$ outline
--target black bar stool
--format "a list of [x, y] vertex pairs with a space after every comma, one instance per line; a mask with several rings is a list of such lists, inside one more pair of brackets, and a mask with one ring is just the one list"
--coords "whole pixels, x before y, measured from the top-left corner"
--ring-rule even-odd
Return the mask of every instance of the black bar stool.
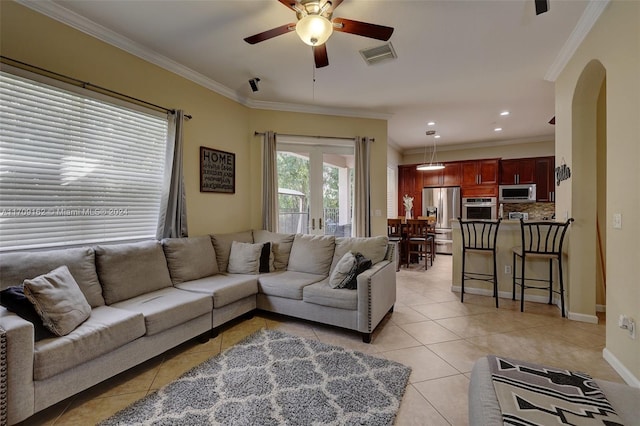
[[[524, 309], [524, 288], [549, 289], [549, 304], [553, 304], [553, 293], [559, 293], [561, 302], [562, 317], [565, 317], [564, 289], [562, 263], [562, 251], [565, 234], [569, 226], [574, 219], [570, 218], [565, 222], [546, 221], [526, 222], [520, 218], [522, 246], [513, 248], [513, 291], [512, 300], [515, 300], [516, 292], [516, 285], [520, 286], [521, 313]], [[525, 265], [527, 259], [549, 259], [549, 279], [525, 278]], [[558, 266], [558, 272], [559, 290], [553, 290], [553, 259], [557, 260]], [[516, 259], [521, 258], [521, 273], [518, 280], [516, 270]], [[535, 285], [526, 285], [526, 281], [546, 282], [545, 286]]]
[[[498, 309], [498, 295], [497, 276], [496, 253], [496, 244], [498, 231], [501, 219], [495, 220], [465, 220], [458, 218], [460, 224], [462, 239], [462, 271], [461, 302], [464, 302], [464, 288], [466, 280], [486, 281], [493, 284], [493, 297], [495, 297], [496, 307]], [[491, 255], [493, 262], [493, 273], [475, 272], [466, 270], [466, 260], [467, 254], [472, 254]]]

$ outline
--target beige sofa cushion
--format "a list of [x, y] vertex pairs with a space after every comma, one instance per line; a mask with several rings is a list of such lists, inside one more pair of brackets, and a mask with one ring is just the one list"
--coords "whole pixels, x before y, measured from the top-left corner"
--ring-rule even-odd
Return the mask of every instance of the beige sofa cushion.
[[325, 277], [321, 275], [290, 271], [277, 271], [272, 273], [260, 275], [258, 282], [259, 292], [269, 296], [275, 296], [298, 300], [302, 300], [304, 288], [309, 285], [322, 280]]
[[176, 288], [170, 287], [148, 293], [113, 304], [112, 307], [143, 314], [147, 336], [156, 334], [189, 321], [205, 314], [210, 314], [213, 308], [213, 299], [208, 295], [185, 291]]
[[222, 234], [217, 234], [211, 235], [211, 237], [214, 247], [218, 264], [219, 271], [224, 273], [228, 271], [228, 263], [231, 250], [231, 246], [233, 241], [249, 243], [254, 243], [252, 231], [246, 231], [244, 232]]
[[34, 306], [45, 327], [58, 336], [67, 335], [81, 324], [90, 316], [91, 308], [75, 280], [66, 266], [61, 266], [46, 274], [24, 281], [24, 294]]
[[335, 236], [329, 236], [309, 235], [303, 234], [297, 234], [294, 239], [287, 269], [289, 271], [301, 272], [311, 274], [320, 275], [325, 277], [328, 276], [334, 255], [335, 247]]
[[202, 236], [200, 237], [178, 238], [163, 239], [162, 244], [173, 285], [183, 282], [214, 275], [218, 273], [218, 266], [214, 249], [210, 236]]
[[116, 349], [144, 335], [145, 331], [144, 318], [142, 314], [113, 308], [108, 306], [102, 306], [93, 309], [89, 318], [81, 325], [69, 334], [65, 336], [45, 339], [35, 343], [34, 364], [34, 380], [43, 380]]
[[217, 275], [203, 278], [179, 284], [176, 287], [184, 290], [207, 294], [213, 296], [213, 303], [214, 309], [222, 307], [250, 296], [255, 296], [258, 292], [258, 275], [224, 274]]
[[103, 294], [105, 301], [108, 305], [143, 294], [171, 286], [172, 284], [163, 250], [160, 241], [144, 241], [137, 243], [99, 246], [95, 248], [96, 254], [96, 268], [103, 287]]
[[343, 309], [352, 310], [357, 310], [358, 302], [357, 295], [357, 291], [341, 288], [332, 288], [329, 284], [329, 280], [326, 279], [303, 288], [303, 301], [309, 303]]
[[384, 259], [387, 251], [388, 240], [388, 236], [378, 236], [374, 237], [363, 238], [357, 237], [340, 237], [336, 238], [336, 244], [331, 267], [332, 272], [337, 264], [347, 252], [359, 252], [366, 258], [371, 260], [374, 265]]
[[295, 234], [276, 233], [264, 230], [254, 230], [253, 233], [254, 242], [259, 243], [272, 242], [272, 251], [274, 255], [274, 266], [275, 270], [286, 270], [288, 265], [291, 250], [295, 235]]
[[94, 308], [105, 304], [102, 294], [102, 289], [96, 272], [95, 261], [95, 254], [93, 248], [84, 247], [82, 248], [74, 248], [33, 252], [16, 252], [0, 254], [0, 288], [4, 289], [13, 286], [21, 286], [24, 280], [45, 274], [62, 265], [66, 265], [80, 288], [90, 306]]

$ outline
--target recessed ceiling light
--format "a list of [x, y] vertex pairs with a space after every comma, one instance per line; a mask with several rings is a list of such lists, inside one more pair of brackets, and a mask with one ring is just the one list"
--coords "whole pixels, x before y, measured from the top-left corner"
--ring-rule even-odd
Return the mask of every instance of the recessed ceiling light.
[[507, 116], [511, 113], [508, 111], [503, 111], [499, 114], [502, 116]]
[[434, 126], [435, 124], [435, 122], [431, 121], [426, 124], [429, 126]]
[[496, 127], [498, 128], [494, 128], [494, 131], [499, 132], [503, 130], [501, 127]]
[[434, 138], [437, 138], [435, 139], [442, 137], [439, 135], [435, 135]]

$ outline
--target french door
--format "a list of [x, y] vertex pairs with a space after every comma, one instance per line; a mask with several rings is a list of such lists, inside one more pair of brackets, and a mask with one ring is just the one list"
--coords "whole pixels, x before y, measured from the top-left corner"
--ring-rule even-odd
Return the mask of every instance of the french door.
[[320, 235], [351, 236], [353, 211], [353, 185], [354, 151], [353, 142], [330, 145], [323, 145], [299, 143], [282, 143], [278, 141], [277, 161], [278, 165], [278, 179], [279, 231], [287, 233], [302, 233]]

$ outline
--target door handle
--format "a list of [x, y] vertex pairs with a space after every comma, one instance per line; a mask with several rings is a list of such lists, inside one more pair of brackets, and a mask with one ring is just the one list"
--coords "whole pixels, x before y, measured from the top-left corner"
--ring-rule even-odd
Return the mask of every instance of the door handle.
[[317, 219], [319, 220], [319, 229], [321, 230], [323, 229], [322, 218]]
[[315, 218], [312, 218], [311, 221], [311, 226], [312, 230], [315, 230]]

